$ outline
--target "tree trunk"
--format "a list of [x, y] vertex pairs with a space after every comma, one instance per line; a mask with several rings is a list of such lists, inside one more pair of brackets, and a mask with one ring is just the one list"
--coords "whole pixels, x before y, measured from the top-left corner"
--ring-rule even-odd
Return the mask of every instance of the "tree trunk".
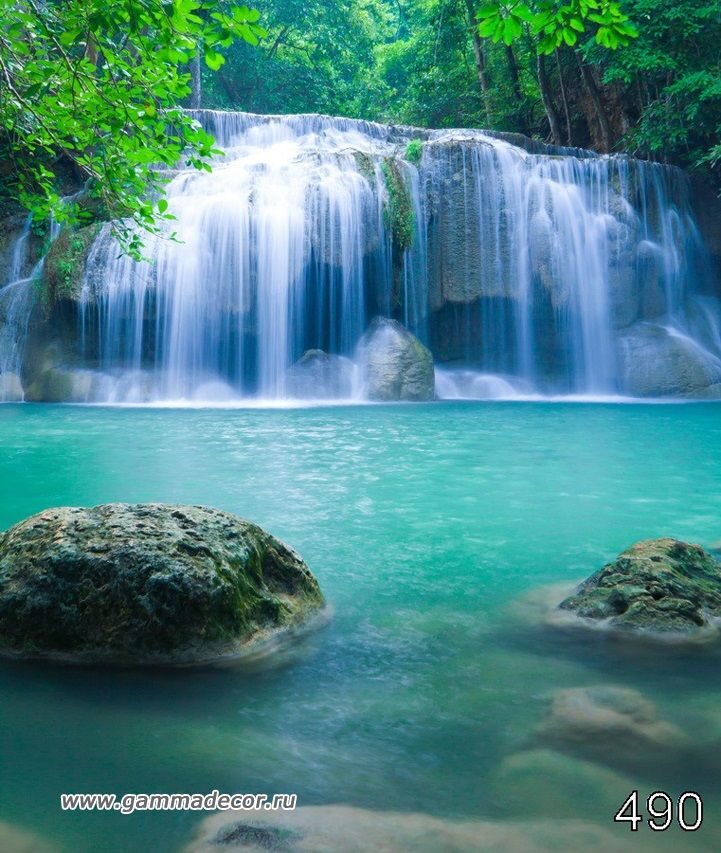
[[572, 138], [572, 131], [569, 108], [562, 66], [561, 64], [559, 51], [555, 51], [556, 60], [559, 77], [560, 89], [561, 94], [566, 126], [566, 143], [569, 147], [573, 145]]
[[202, 88], [201, 67], [201, 62], [200, 53], [198, 52], [191, 62], [191, 98], [190, 105], [191, 109], [201, 109]]
[[529, 135], [529, 130], [525, 106], [526, 102], [524, 98], [521, 90], [518, 65], [511, 45], [506, 45], [505, 50], [509, 72], [511, 80], [513, 92], [517, 105], [515, 111], [519, 121], [519, 128], [522, 133]]
[[600, 139], [600, 148], [605, 152], [609, 152], [611, 148], [612, 135], [608, 119], [591, 68], [583, 63], [576, 53], [576, 58], [581, 74], [583, 82], [590, 100], [593, 105], [599, 125]]
[[549, 124], [551, 137], [552, 142], [557, 145], [561, 145], [562, 141], [559, 115], [553, 100], [545, 64], [545, 57], [541, 54], [537, 54], [537, 73], [543, 104]]
[[484, 109], [489, 127], [491, 126], [492, 122], [490, 103], [490, 97], [484, 49], [483, 43], [478, 31], [472, 0], [465, 0], [467, 10], [472, 34], [474, 53], [478, 77], [481, 90]]

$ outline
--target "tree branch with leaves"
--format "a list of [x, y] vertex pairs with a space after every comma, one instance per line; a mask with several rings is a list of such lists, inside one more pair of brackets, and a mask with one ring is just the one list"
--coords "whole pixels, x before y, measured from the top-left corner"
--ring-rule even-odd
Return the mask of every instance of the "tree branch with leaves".
[[3, 191], [29, 210], [37, 222], [53, 215], [57, 220], [84, 223], [94, 216], [87, 207], [63, 203], [58, 189], [63, 168], [72, 167], [86, 181], [86, 193], [113, 224], [124, 250], [137, 257], [141, 253], [143, 233], [158, 233], [164, 220], [173, 219], [162, 191], [167, 178], [162, 171], [182, 166], [209, 171], [211, 158], [218, 153], [213, 138], [179, 106], [191, 92], [189, 66], [198, 55], [215, 71], [224, 63], [223, 51], [237, 39], [256, 45], [265, 35], [256, 10], [209, 0], [113, 0], [51, 0], [41, 5], [32, 0], [0, 0], [0, 152], [7, 164]]

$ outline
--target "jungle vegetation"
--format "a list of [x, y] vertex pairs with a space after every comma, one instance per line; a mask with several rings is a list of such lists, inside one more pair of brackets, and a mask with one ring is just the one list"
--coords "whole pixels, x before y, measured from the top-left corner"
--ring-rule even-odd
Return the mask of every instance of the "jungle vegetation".
[[[142, 231], [154, 231], [171, 215], [162, 196], [163, 170], [183, 161], [190, 167], [209, 170], [216, 143], [183, 108], [206, 107], [269, 113], [317, 112], [426, 127], [479, 127], [521, 133], [556, 145], [586, 147], [605, 152], [623, 151], [704, 172], [717, 186], [721, 148], [721, 11], [717, 0], [255, 0], [253, 8], [221, 0], [0, 0], [0, 203], [20, 203], [42, 222], [51, 214], [66, 220], [114, 219], [129, 252], [139, 253]], [[82, 202], [60, 204], [60, 196], [80, 181], [87, 187]]]

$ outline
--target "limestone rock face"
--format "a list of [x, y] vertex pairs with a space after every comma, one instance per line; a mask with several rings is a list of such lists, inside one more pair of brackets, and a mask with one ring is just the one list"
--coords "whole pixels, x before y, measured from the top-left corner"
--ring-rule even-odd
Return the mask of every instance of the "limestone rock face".
[[295, 552], [261, 528], [223, 511], [195, 506], [110, 504], [91, 508], [48, 509], [12, 527], [0, 536], [0, 652], [11, 656], [56, 658], [70, 661], [142, 664], [167, 663], [194, 663], [242, 653], [280, 631], [297, 628], [322, 608], [324, 601], [318, 585], [305, 563]]
[[687, 338], [673, 334], [661, 326], [640, 323], [633, 326], [618, 338], [617, 350], [621, 390], [633, 396], [645, 397], [664, 396], [692, 396], [704, 393], [709, 386], [721, 381], [721, 370], [705, 356], [702, 350]]
[[383, 318], [376, 318], [360, 342], [357, 350], [367, 398], [376, 401], [421, 401], [434, 399], [435, 391], [435, 378], [432, 354], [417, 338], [396, 321]]
[[577, 591], [559, 604], [559, 610], [573, 613], [587, 623], [602, 623], [606, 627], [633, 634], [672, 635], [691, 636], [716, 631], [715, 622], [721, 615], [721, 565], [699, 546], [668, 538], [639, 541], [581, 584]]

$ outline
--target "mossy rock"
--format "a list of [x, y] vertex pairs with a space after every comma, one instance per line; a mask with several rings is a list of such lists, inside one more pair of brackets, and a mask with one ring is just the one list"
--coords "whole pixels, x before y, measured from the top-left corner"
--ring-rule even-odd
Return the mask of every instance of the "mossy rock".
[[386, 227], [390, 230], [395, 247], [402, 252], [411, 247], [413, 241], [414, 215], [411, 197], [399, 161], [391, 157], [386, 157], [380, 162], [385, 181], [387, 196], [384, 213]]
[[10, 656], [51, 658], [75, 662], [102, 662], [126, 664], [189, 664], [242, 654], [257, 648], [260, 642], [303, 625], [324, 606], [323, 596], [309, 568], [295, 552], [261, 528], [223, 511], [195, 506], [110, 504], [91, 508], [48, 509], [12, 527], [0, 536], [0, 652]]
[[575, 593], [560, 603], [559, 610], [573, 613], [589, 624], [600, 624], [618, 631], [656, 635], [672, 635], [690, 636], [701, 634], [716, 633], [716, 624], [721, 615], [721, 564], [699, 546], [669, 538], [637, 542], [581, 584]]
[[63, 300], [79, 301], [81, 295], [85, 274], [87, 259], [91, 247], [100, 229], [98, 223], [79, 229], [63, 229], [48, 250], [43, 269], [42, 284], [42, 300], [47, 310], [57, 302]]
[[375, 181], [375, 163], [373, 157], [365, 152], [361, 151], [353, 151], [353, 155], [355, 160], [358, 171], [364, 177], [373, 185]]
[[404, 158], [409, 162], [417, 166], [422, 161], [423, 153], [423, 142], [418, 139], [412, 139], [405, 148]]

